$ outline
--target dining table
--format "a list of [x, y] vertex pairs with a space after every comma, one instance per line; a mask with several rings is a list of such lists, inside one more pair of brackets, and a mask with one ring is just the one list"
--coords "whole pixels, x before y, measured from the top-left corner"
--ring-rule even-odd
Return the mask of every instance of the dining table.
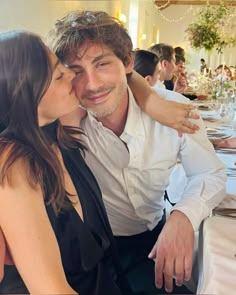
[[[226, 191], [227, 191], [225, 199], [213, 211], [211, 216], [203, 221], [200, 228], [198, 236], [198, 249], [197, 253], [198, 279], [196, 294], [217, 294], [222, 295], [235, 294], [236, 290], [236, 149], [220, 148], [222, 149], [215, 149], [217, 155], [225, 164], [225, 171], [227, 176]], [[204, 121], [207, 133], [209, 138], [225, 138], [236, 137], [236, 132], [232, 125], [232, 119], [222, 116], [218, 109], [215, 110], [213, 102], [201, 102], [197, 104], [201, 115]]]

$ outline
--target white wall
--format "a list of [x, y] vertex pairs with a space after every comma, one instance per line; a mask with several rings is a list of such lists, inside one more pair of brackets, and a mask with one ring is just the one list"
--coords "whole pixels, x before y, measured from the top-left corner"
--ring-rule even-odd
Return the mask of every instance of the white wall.
[[[118, 18], [120, 13], [125, 14], [127, 18], [126, 27], [131, 29], [130, 33], [133, 38], [135, 47], [147, 49], [153, 43], [157, 43], [157, 32], [159, 32], [159, 41], [168, 43], [174, 46], [181, 46], [185, 48], [187, 52], [189, 63], [189, 69], [198, 71], [200, 58], [204, 58], [209, 62], [209, 66], [213, 69], [219, 64], [223, 62], [229, 65], [236, 65], [236, 48], [224, 50], [223, 56], [219, 56], [214, 51], [210, 58], [204, 50], [197, 52], [192, 50], [185, 39], [185, 29], [193, 17], [193, 10], [189, 11], [189, 6], [183, 6], [173, 5], [162, 11], [164, 18], [160, 14], [154, 5], [152, 0], [106, 0], [102, 1], [94, 0], [26, 0], [0, 0], [0, 31], [15, 29], [26, 29], [40, 34], [41, 36], [45, 36], [55, 20], [69, 11], [77, 9], [104, 10]], [[134, 21], [137, 20], [136, 27], [134, 22], [132, 25], [130, 15]], [[175, 22], [183, 16], [185, 16], [181, 21]], [[175, 20], [171, 22], [164, 19]], [[143, 34], [147, 35], [145, 39]], [[194, 6], [194, 10], [198, 7]]]

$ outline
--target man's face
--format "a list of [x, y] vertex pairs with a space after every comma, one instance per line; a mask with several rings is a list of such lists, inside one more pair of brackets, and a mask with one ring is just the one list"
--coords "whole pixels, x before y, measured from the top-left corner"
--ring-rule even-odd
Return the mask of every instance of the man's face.
[[110, 48], [105, 45], [101, 45], [85, 42], [80, 48], [78, 52], [78, 58], [68, 65], [69, 67], [75, 71], [76, 77], [73, 82], [76, 95], [79, 99], [82, 106], [89, 111], [90, 111], [98, 118], [104, 118], [114, 113], [121, 106], [123, 101], [128, 99], [126, 74], [131, 72], [133, 66], [132, 62], [127, 66], [125, 67], [121, 60], [116, 56]]
[[180, 74], [184, 73], [185, 69], [185, 65], [183, 61], [181, 59], [177, 65], [175, 65], [175, 73]]
[[160, 78], [162, 81], [165, 80], [170, 80], [172, 79], [175, 68], [175, 58], [173, 55], [170, 60], [171, 61], [166, 60], [162, 60], [160, 64], [161, 64], [161, 73]]

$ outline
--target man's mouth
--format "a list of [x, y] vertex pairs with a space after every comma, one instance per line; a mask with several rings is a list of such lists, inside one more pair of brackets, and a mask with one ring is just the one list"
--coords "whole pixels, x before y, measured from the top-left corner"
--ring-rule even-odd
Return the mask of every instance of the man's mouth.
[[90, 101], [94, 104], [98, 104], [104, 101], [110, 93], [111, 91], [111, 89], [98, 93], [94, 94], [91, 95], [91, 94], [84, 97], [85, 98]]

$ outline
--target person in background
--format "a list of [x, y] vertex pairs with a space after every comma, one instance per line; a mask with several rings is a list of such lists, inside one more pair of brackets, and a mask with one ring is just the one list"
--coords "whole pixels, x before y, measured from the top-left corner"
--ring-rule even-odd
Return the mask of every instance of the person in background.
[[229, 67], [225, 67], [225, 80], [228, 81], [232, 81], [233, 79], [233, 77], [231, 69]]
[[144, 50], [140, 50], [135, 52], [134, 57], [134, 70], [144, 78], [148, 82], [150, 86], [155, 88], [156, 82], [157, 84], [160, 79], [160, 75], [161, 69], [160, 70], [159, 60], [158, 56], [154, 53], [150, 51]]
[[[175, 69], [175, 56], [173, 47], [169, 45], [162, 43], [158, 43], [160, 44], [156, 44], [149, 48], [150, 51], [155, 53], [158, 56], [161, 70], [160, 73], [160, 79], [157, 85], [157, 87], [166, 89], [166, 87], [164, 83], [165, 80], [171, 80], [173, 77]], [[186, 80], [185, 78], [180, 76], [176, 80], [174, 84], [173, 91], [175, 91], [181, 93], [183, 92], [187, 85], [186, 84]]]
[[[185, 67], [184, 65], [185, 61], [185, 51], [181, 46], [180, 48], [179, 46], [174, 48], [175, 58], [175, 63], [176, 67], [175, 68], [175, 72], [179, 73], [180, 71], [182, 74], [186, 74], [184, 73]], [[165, 83], [166, 89], [172, 90], [174, 89], [174, 85], [173, 81], [174, 75], [173, 78], [170, 80], [165, 80], [164, 85]]]
[[[49, 35], [50, 46], [62, 61], [75, 71], [76, 75], [74, 86], [81, 104], [88, 112], [81, 122], [81, 126], [86, 134], [84, 138], [89, 149], [85, 159], [96, 176], [102, 190], [103, 197], [118, 249], [122, 269], [133, 293], [165, 293], [164, 289], [158, 290], [154, 286], [162, 288], [164, 274], [166, 292], [172, 292], [173, 286], [173, 274], [176, 273], [176, 285], [182, 285], [184, 278], [189, 279], [191, 272], [194, 229], [197, 230], [202, 220], [210, 214], [213, 207], [219, 203], [224, 196], [225, 186], [224, 166], [216, 156], [213, 147], [208, 141], [203, 123], [199, 120], [200, 130], [193, 135], [184, 135], [180, 138], [174, 131], [157, 123], [141, 110], [136, 103], [132, 93], [127, 84], [127, 76], [131, 74], [133, 69], [132, 48], [132, 42], [126, 30], [118, 20], [104, 12], [85, 11], [69, 13], [56, 22]], [[181, 202], [173, 208], [172, 213], [166, 223], [164, 211], [164, 192], [168, 184], [169, 175], [179, 156], [181, 157], [188, 179], [188, 183]], [[68, 124], [73, 119], [71, 114], [64, 118], [64, 123]], [[196, 154], [205, 160], [200, 164], [194, 160]], [[156, 263], [152, 260], [156, 258]]]
[[179, 55], [185, 58], [185, 51], [182, 47], [178, 46], [174, 48], [174, 51], [176, 55]]
[[207, 65], [204, 59], [202, 57], [200, 60], [200, 74], [206, 74], [208, 70], [207, 67]]
[[173, 73], [173, 76], [171, 80], [165, 80], [164, 83], [166, 87], [166, 89], [170, 90], [174, 90], [174, 86], [177, 79], [181, 77], [181, 78], [185, 79], [185, 82], [186, 86], [183, 90], [182, 88], [182, 94], [187, 86], [188, 85], [187, 80], [185, 73], [185, 59], [183, 56], [175, 54], [175, 69]]

